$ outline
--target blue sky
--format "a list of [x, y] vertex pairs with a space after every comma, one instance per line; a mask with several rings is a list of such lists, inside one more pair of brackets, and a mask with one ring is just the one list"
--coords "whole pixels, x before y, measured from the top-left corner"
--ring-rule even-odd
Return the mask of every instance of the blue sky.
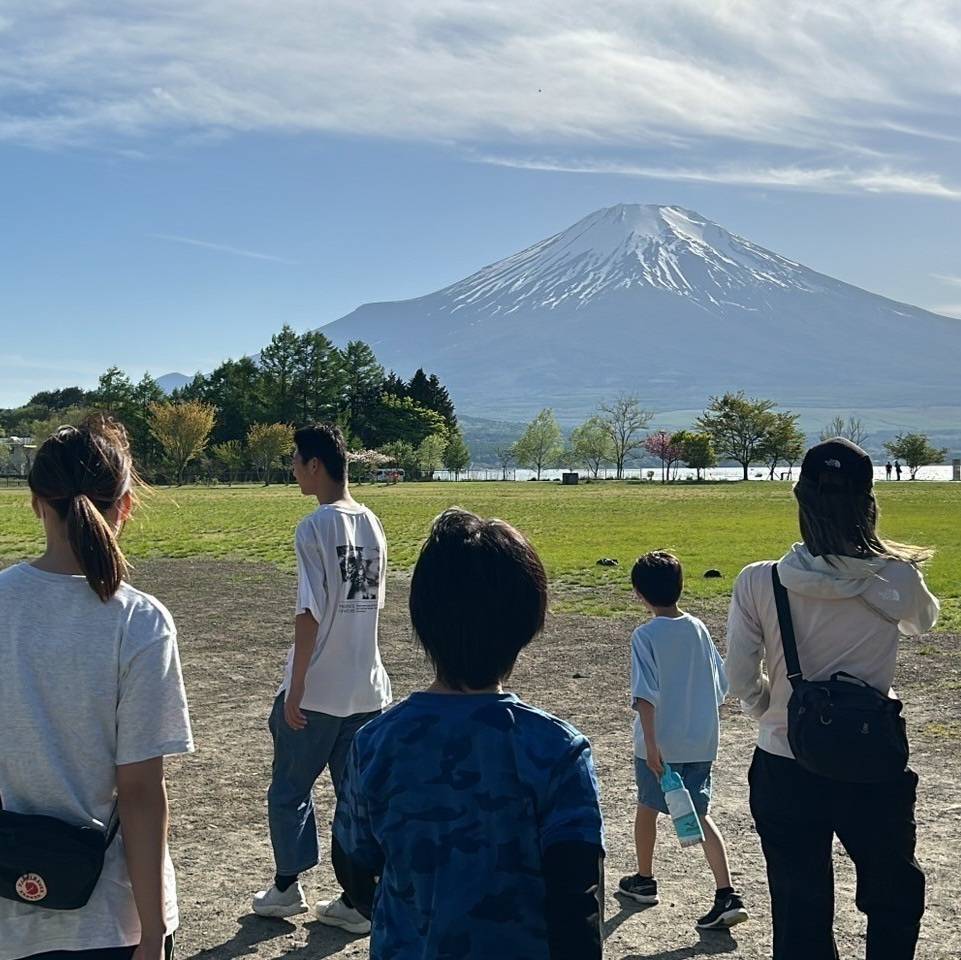
[[168, 0], [159, 4], [131, 0], [6, 0], [0, 14], [0, 406], [17, 405], [38, 389], [77, 383], [88, 387], [109, 363], [140, 373], [192, 372], [258, 349], [284, 321], [304, 330], [337, 318], [364, 302], [425, 294], [567, 226], [595, 208], [619, 202], [679, 203], [808, 266], [893, 298], [961, 317], [961, 18], [952, 3], [768, 0], [580, 3], [573, 0], [390, 0], [283, 0]]

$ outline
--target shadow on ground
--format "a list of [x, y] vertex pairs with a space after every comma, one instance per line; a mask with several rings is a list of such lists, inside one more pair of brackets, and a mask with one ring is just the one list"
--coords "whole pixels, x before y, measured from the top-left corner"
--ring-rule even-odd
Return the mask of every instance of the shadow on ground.
[[355, 940], [366, 939], [348, 934], [314, 921], [299, 927], [283, 919], [264, 918], [253, 915], [246, 915], [238, 918], [239, 929], [229, 940], [188, 956], [184, 960], [238, 960], [243, 957], [259, 955], [259, 946], [282, 937], [291, 937], [300, 931], [306, 932], [308, 939], [283, 953], [284, 960], [321, 960], [341, 954], [345, 947]]

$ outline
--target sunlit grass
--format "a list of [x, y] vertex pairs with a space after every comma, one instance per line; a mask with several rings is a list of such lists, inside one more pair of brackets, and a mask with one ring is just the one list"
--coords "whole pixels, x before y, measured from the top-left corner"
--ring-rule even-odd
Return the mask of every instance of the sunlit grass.
[[[738, 571], [750, 561], [779, 556], [797, 536], [796, 516], [789, 484], [762, 482], [697, 485], [624, 484], [604, 483], [572, 487], [533, 482], [517, 483], [402, 484], [392, 487], [358, 486], [353, 493], [378, 513], [387, 531], [390, 563], [395, 570], [410, 569], [432, 516], [453, 504], [513, 522], [531, 538], [542, 555], [554, 585], [554, 608], [605, 615], [631, 609], [629, 574], [632, 561], [640, 553], [661, 547], [679, 554], [686, 568], [688, 597], [725, 597]], [[313, 506], [294, 486], [159, 489], [149, 497], [125, 532], [124, 545], [131, 559], [203, 557], [267, 562], [289, 571], [293, 568], [292, 536], [296, 524]], [[944, 603], [943, 629], [961, 629], [961, 483], [879, 484], [883, 533], [891, 538], [933, 546], [938, 552], [925, 570], [928, 581]], [[33, 555], [40, 549], [41, 535], [24, 490], [0, 490], [0, 561]], [[601, 556], [618, 559], [618, 567], [595, 566]], [[722, 578], [705, 580], [702, 573], [713, 567], [721, 571]]]

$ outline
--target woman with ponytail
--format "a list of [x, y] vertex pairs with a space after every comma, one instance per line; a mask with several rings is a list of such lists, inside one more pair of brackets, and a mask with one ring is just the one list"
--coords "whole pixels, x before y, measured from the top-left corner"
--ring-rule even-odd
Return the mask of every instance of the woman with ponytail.
[[[125, 433], [113, 422], [103, 420], [80, 427], [62, 427], [38, 449], [29, 477], [33, 510], [43, 526], [47, 546], [40, 558], [0, 571], [0, 802], [5, 812], [53, 817], [66, 824], [106, 830], [104, 867], [88, 901], [78, 909], [45, 909], [46, 883], [30, 878], [17, 888], [24, 902], [0, 898], [0, 960], [160, 960], [171, 957], [178, 919], [173, 869], [166, 846], [168, 812], [163, 772], [163, 756], [190, 752], [193, 748], [173, 620], [161, 603], [124, 582], [129, 569], [117, 539], [133, 507], [137, 482]], [[112, 842], [106, 825], [118, 814], [119, 830]]]

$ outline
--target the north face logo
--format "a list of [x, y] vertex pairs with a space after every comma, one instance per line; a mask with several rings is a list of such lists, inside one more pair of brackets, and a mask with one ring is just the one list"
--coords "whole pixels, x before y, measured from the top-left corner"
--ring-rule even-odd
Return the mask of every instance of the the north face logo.
[[20, 877], [16, 882], [15, 887], [17, 895], [23, 900], [27, 902], [34, 903], [41, 901], [46, 898], [48, 892], [46, 884], [44, 880], [40, 875], [29, 873]]

